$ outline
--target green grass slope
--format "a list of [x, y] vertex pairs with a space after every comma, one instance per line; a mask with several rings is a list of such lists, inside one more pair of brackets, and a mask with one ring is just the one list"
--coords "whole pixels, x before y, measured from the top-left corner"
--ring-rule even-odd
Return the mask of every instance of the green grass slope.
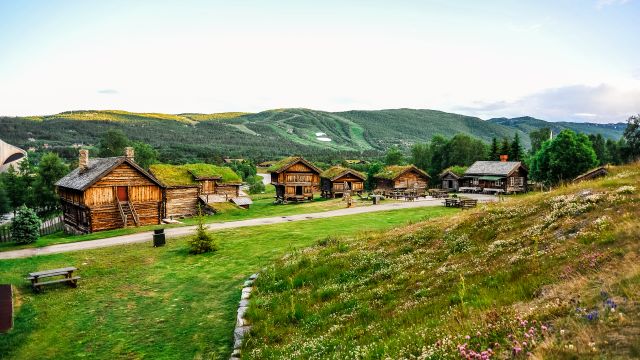
[[[478, 118], [431, 110], [397, 109], [365, 111], [328, 112], [306, 109], [277, 109], [257, 113], [179, 114], [134, 113], [114, 110], [104, 111], [74, 111], [54, 115], [18, 118], [0, 117], [0, 132], [3, 140], [20, 147], [41, 146], [46, 143], [54, 147], [67, 147], [75, 143], [96, 144], [106, 129], [116, 128], [123, 130], [132, 140], [145, 141], [160, 150], [164, 161], [180, 162], [186, 158], [200, 161], [218, 157], [251, 157], [258, 160], [272, 159], [293, 154], [297, 154], [316, 159], [334, 159], [337, 152], [343, 152], [345, 156], [366, 156], [378, 154], [393, 145], [408, 147], [417, 142], [428, 142], [433, 135], [440, 134], [449, 137], [459, 133], [465, 133], [488, 142], [493, 138], [511, 137], [517, 132], [525, 146], [529, 146], [528, 132], [549, 125], [556, 132], [568, 128], [587, 133], [601, 133], [606, 137], [618, 139], [622, 134], [625, 124], [604, 125], [581, 123], [551, 123], [531, 118], [482, 120]], [[318, 139], [317, 133], [324, 133], [332, 141], [326, 142]]]
[[286, 256], [261, 274], [248, 315], [253, 326], [243, 349], [244, 359], [486, 359], [490, 358], [623, 359], [640, 357], [640, 262], [638, 255], [640, 227], [640, 165], [613, 168], [611, 177], [573, 185], [547, 193], [530, 194], [435, 221], [428, 221], [383, 233], [346, 237], [328, 237], [311, 248]]

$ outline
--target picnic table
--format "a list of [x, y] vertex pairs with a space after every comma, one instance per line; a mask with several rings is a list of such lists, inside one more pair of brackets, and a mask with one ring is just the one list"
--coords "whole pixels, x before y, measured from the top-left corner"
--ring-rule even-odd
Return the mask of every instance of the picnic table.
[[482, 190], [482, 188], [480, 187], [461, 187], [460, 186], [459, 191], [464, 193], [467, 192], [481, 192]]
[[[77, 281], [81, 278], [78, 276], [73, 276], [73, 272], [79, 270], [75, 267], [66, 267], [57, 269], [47, 270], [37, 272], [29, 273], [29, 277], [26, 279], [31, 281], [32, 288], [34, 292], [40, 292], [42, 286], [51, 284], [60, 283], [66, 283], [73, 288], [77, 287]], [[55, 279], [53, 280], [43, 281], [41, 280], [55, 277], [59, 277], [62, 276], [62, 278]]]
[[458, 207], [463, 209], [467, 209], [471, 208], [476, 207], [478, 202], [476, 199], [460, 198], [448, 198], [446, 199], [445, 200], [445, 207]]
[[497, 195], [498, 194], [504, 193], [506, 192], [502, 189], [496, 188], [484, 188], [484, 190], [483, 191], [488, 194], [493, 194]]

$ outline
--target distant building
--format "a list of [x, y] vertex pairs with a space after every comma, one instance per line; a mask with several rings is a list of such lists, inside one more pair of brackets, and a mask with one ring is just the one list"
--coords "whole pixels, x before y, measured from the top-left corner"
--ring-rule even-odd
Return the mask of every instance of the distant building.
[[479, 191], [498, 193], [518, 193], [527, 191], [528, 170], [520, 161], [507, 161], [507, 156], [501, 156], [502, 161], [478, 161], [471, 165], [464, 174], [464, 176], [461, 181], [461, 187], [470, 188]]
[[602, 166], [595, 168], [588, 171], [580, 175], [573, 179], [573, 182], [578, 182], [586, 180], [591, 180], [597, 178], [606, 176], [608, 173], [608, 171], [605, 166]]
[[352, 194], [357, 193], [362, 193], [364, 190], [364, 182], [366, 179], [366, 175], [352, 169], [342, 167], [338, 166], [334, 166], [321, 173], [321, 193], [323, 197], [330, 198], [334, 198], [338, 196], [342, 196], [348, 192]]
[[460, 180], [464, 174], [464, 172], [460, 172], [457, 168], [448, 168], [441, 172], [439, 176], [441, 183], [441, 188], [446, 191], [455, 192], [459, 190], [460, 184]]
[[288, 157], [277, 162], [267, 169], [271, 176], [271, 184], [275, 186], [276, 190], [276, 201], [284, 203], [291, 201], [299, 201], [312, 200], [315, 192], [317, 192], [319, 186], [321, 170], [310, 162], [301, 157]]
[[224, 163], [230, 164], [231, 163], [238, 162], [240, 163], [245, 161], [245, 159], [241, 158], [227, 158], [223, 159]]
[[399, 165], [395, 165], [391, 166], [388, 166], [373, 176], [376, 180], [376, 189], [380, 190], [386, 194], [396, 190], [415, 190], [419, 192], [422, 192], [428, 188], [430, 177], [426, 172], [413, 165], [407, 165], [403, 166]]
[[13, 167], [17, 170], [20, 163], [27, 155], [26, 151], [0, 140], [0, 173], [7, 171], [9, 167]]

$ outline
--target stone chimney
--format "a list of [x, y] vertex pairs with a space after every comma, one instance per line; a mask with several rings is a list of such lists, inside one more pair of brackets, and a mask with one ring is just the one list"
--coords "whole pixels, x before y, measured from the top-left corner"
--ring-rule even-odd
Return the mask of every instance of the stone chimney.
[[508, 155], [500, 155], [500, 161], [503, 162], [507, 162], [508, 160]]
[[80, 171], [84, 171], [88, 168], [89, 160], [89, 150], [85, 149], [81, 149], [80, 151], [79, 149], [79, 167]]
[[125, 150], [125, 157], [130, 160], [133, 161], [134, 161], [134, 151], [133, 147], [126, 147]]

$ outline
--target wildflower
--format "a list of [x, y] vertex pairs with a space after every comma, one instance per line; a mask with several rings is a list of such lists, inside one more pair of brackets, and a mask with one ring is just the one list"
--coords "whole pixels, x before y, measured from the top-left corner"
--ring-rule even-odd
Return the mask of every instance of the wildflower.
[[477, 330], [476, 336], [480, 337], [481, 335], [482, 334], [478, 331]]
[[563, 329], [561, 329], [560, 332], [561, 335], [564, 335], [565, 334], [565, 330]]
[[515, 355], [519, 355], [517, 354], [521, 353], [522, 349], [521, 347], [517, 346], [513, 348], [513, 354]]
[[523, 347], [525, 347], [529, 344], [525, 341], [523, 341], [522, 344]]
[[467, 334], [465, 337], [466, 340], [469, 340], [470, 338], [469, 334], [468, 336]]
[[548, 330], [547, 326], [543, 325], [542, 324], [541, 329], [544, 333], [545, 332]]

